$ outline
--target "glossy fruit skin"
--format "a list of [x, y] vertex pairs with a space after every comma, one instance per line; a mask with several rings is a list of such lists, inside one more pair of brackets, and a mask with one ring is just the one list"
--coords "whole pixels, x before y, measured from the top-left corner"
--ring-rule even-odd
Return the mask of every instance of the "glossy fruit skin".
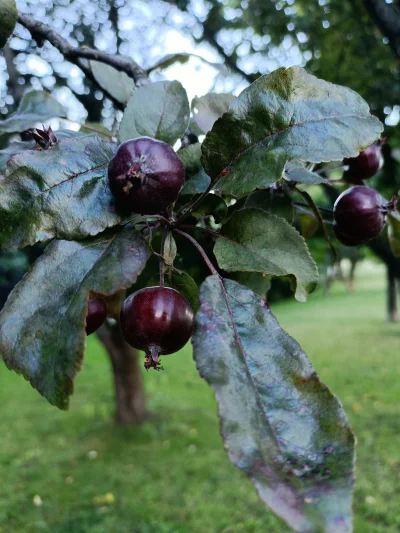
[[187, 300], [178, 292], [174, 289], [166, 287], [148, 287], [135, 292], [126, 299], [121, 309], [120, 320], [122, 331], [127, 342], [135, 348], [145, 351], [147, 355], [152, 357], [155, 364], [149, 364], [146, 368], [157, 367], [159, 354], [171, 354], [181, 349], [188, 341], [192, 335], [194, 324], [194, 315], [193, 310]]
[[178, 156], [170, 145], [164, 142], [147, 137], [141, 137], [125, 141], [120, 145], [109, 164], [108, 171], [108, 176], [110, 188], [120, 207], [127, 211], [142, 214], [156, 214], [162, 212], [177, 199], [184, 184], [184, 167]]
[[381, 139], [368, 147], [360, 153], [357, 157], [353, 158], [344, 159], [344, 163], [348, 168], [345, 179], [348, 183], [362, 183], [362, 180], [368, 179], [372, 177], [376, 174], [383, 164], [383, 159], [381, 147], [385, 139]]
[[94, 299], [89, 301], [87, 306], [86, 327], [86, 334], [90, 335], [98, 329], [105, 321], [107, 317], [107, 307], [105, 301], [100, 298], [98, 299]]
[[374, 238], [381, 232], [385, 225], [385, 216], [388, 209], [383, 199], [379, 193], [371, 188], [363, 186], [354, 186], [343, 192], [337, 199], [334, 206], [334, 231], [339, 241], [348, 246], [354, 246], [363, 244]]

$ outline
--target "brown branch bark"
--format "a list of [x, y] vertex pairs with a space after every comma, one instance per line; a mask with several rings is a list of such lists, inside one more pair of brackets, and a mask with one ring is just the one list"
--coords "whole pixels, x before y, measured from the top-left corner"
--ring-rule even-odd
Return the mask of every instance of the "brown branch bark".
[[129, 60], [90, 48], [83, 47], [75, 48], [65, 39], [49, 26], [41, 22], [26, 14], [19, 13], [17, 21], [30, 31], [33, 36], [41, 36], [47, 40], [62, 53], [65, 58], [80, 68], [86, 76], [89, 79], [98, 86], [109, 99], [113, 101], [117, 108], [123, 110], [123, 105], [114, 98], [108, 91], [98, 84], [93, 74], [89, 63], [85, 60], [96, 60], [107, 64], [119, 70], [124, 72], [133, 79], [136, 85], [141, 85], [147, 82], [147, 77], [144, 71], [138, 64], [131, 60]]
[[400, 58], [400, 10], [392, 4], [386, 3], [386, 0], [364, 0], [364, 5], [377, 26], [388, 39], [391, 47], [396, 56]]
[[140, 362], [138, 352], [126, 343], [120, 330], [118, 322], [116, 325], [106, 325], [97, 332], [99, 338], [106, 350], [110, 359], [114, 381], [116, 408], [115, 418], [117, 423], [126, 424], [139, 424], [146, 420], [148, 416], [146, 405]]

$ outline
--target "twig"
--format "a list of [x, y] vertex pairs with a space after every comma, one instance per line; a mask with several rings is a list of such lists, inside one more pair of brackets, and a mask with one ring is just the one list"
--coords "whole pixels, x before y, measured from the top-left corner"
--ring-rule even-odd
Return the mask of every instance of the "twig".
[[211, 182], [206, 191], [199, 196], [187, 209], [177, 220], [175, 223], [176, 226], [179, 226], [183, 220], [189, 216], [195, 207], [201, 203], [201, 202], [208, 194], [212, 189], [214, 185], [214, 182]]
[[197, 249], [199, 251], [208, 267], [213, 275], [219, 275], [216, 269], [215, 268], [212, 264], [206, 253], [200, 244], [192, 237], [188, 234], [180, 230], [176, 229], [173, 230], [173, 231], [190, 241]]
[[332, 243], [331, 239], [328, 232], [320, 211], [320, 210], [311, 197], [307, 192], [296, 188], [297, 192], [303, 197], [306, 203], [312, 211], [323, 231], [325, 238], [328, 243], [332, 253], [334, 264], [337, 260], [337, 253], [336, 249]]
[[166, 230], [164, 226], [162, 229], [161, 245], [159, 262], [160, 282], [160, 287], [164, 287], [165, 283], [164, 272], [164, 264], [165, 266], [164, 257], [164, 249], [166, 237]]
[[119, 56], [109, 54], [105, 52], [90, 48], [82, 47], [77, 48], [72, 48], [70, 52], [70, 57], [82, 58], [99, 61], [109, 65], [120, 71], [125, 72], [128, 76], [134, 80], [135, 84], [139, 86], [148, 83], [148, 80], [144, 70], [135, 62], [131, 59], [127, 60]]
[[340, 168], [345, 166], [343, 162], [342, 162], [339, 164], [333, 165], [325, 167], [323, 167], [320, 169], [313, 172], [320, 175], [326, 172], [328, 172], [332, 170]]
[[139, 85], [144, 83], [147, 79], [145, 72], [135, 62], [92, 49], [88, 48], [74, 48], [71, 44], [48, 25], [36, 20], [32, 17], [23, 13], [19, 13], [18, 18], [18, 22], [31, 32], [34, 39], [38, 35], [42, 36], [61, 52], [65, 58], [80, 68], [89, 80], [96, 84], [109, 99], [112, 100], [118, 109], [123, 110], [124, 106], [111, 94], [103, 87], [98, 83], [93, 74], [89, 64], [84, 59], [92, 59], [100, 61], [110, 65], [117, 69], [125, 72]]
[[[309, 207], [311, 206], [307, 203], [293, 201], [292, 204], [292, 205], [302, 207]], [[319, 206], [315, 206], [319, 209], [319, 211], [325, 212], [332, 215], [334, 210], [325, 208]], [[300, 194], [303, 192], [298, 189], [296, 189]]]
[[225, 52], [224, 48], [217, 42], [215, 35], [207, 25], [206, 23], [202, 23], [198, 18], [197, 22], [202, 25], [203, 29], [203, 36], [205, 40], [209, 42], [219, 53], [225, 60], [225, 64], [229, 66], [230, 69], [238, 74], [251, 84], [253, 82], [257, 79], [258, 75], [248, 74], [238, 67], [237, 63], [233, 57]]

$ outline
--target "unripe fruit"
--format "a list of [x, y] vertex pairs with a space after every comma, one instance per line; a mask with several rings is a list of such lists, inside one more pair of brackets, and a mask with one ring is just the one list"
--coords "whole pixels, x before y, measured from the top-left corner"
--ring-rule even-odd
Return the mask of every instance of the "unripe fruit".
[[170, 144], [147, 137], [139, 137], [122, 143], [109, 163], [108, 172], [109, 185], [112, 192], [121, 208], [131, 212], [142, 214], [155, 214], [163, 211], [176, 200], [184, 184], [184, 166]]
[[89, 335], [96, 331], [105, 321], [107, 317], [107, 307], [105, 301], [102, 299], [95, 299], [88, 302], [88, 306], [86, 320], [86, 334]]
[[135, 292], [126, 299], [121, 310], [120, 321], [123, 334], [127, 342], [132, 346], [146, 352], [145, 365], [146, 369], [152, 368], [159, 369], [159, 356], [173, 353], [181, 349], [188, 341], [192, 335], [194, 323], [194, 314], [190, 305], [184, 297], [174, 289], [165, 287], [148, 287]]
[[344, 159], [344, 164], [349, 167], [344, 178], [348, 183], [360, 183], [364, 180], [372, 177], [376, 174], [383, 164], [382, 145], [385, 141], [385, 139], [381, 139], [371, 145], [361, 152], [357, 157]]
[[379, 193], [371, 188], [363, 186], [354, 186], [343, 192], [337, 199], [334, 206], [334, 217], [335, 221], [334, 228], [335, 233], [339, 241], [348, 246], [353, 246], [363, 244], [374, 238], [381, 232], [385, 225], [385, 216], [388, 211], [394, 209], [395, 205], [395, 201], [385, 202]]

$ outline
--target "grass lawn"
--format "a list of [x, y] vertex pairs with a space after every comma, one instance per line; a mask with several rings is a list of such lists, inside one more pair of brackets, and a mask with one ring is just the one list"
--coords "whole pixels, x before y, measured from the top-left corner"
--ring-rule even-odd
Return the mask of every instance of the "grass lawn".
[[[90, 338], [83, 371], [76, 380], [76, 390], [69, 412], [59, 412], [31, 389], [29, 384], [0, 365], [0, 395], [1, 415], [0, 448], [0, 533], [288, 533], [289, 529], [260, 503], [250, 482], [228, 462], [220, 439], [214, 398], [206, 383], [199, 379], [188, 347], [178, 354], [164, 359], [166, 371], [145, 374], [148, 400], [155, 417], [141, 427], [115, 427], [112, 422], [113, 394], [108, 362], [96, 338]], [[335, 286], [330, 297], [325, 298], [320, 294], [313, 295], [305, 305], [291, 301], [275, 305], [273, 309], [283, 327], [299, 341], [312, 360], [321, 378], [342, 400], [358, 439], [357, 482], [355, 492], [355, 533], [394, 533], [400, 530], [400, 324], [385, 323], [383, 270], [371, 267], [360, 274], [355, 294], [347, 294], [341, 285]]]

